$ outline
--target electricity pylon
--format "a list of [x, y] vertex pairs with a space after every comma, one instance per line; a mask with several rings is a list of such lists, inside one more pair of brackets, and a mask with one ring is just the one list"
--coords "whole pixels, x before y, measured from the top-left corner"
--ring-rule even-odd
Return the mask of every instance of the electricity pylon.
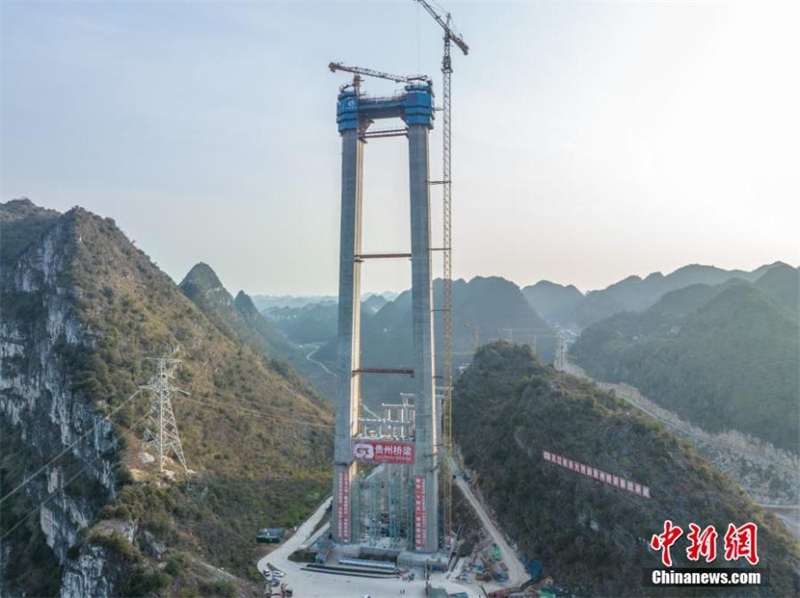
[[554, 364], [555, 369], [559, 371], [564, 371], [566, 368], [566, 349], [563, 337], [562, 329], [559, 326], [558, 331], [556, 349]]
[[188, 393], [171, 385], [170, 380], [181, 360], [166, 358], [147, 358], [156, 362], [157, 372], [147, 386], [140, 386], [140, 390], [146, 390], [152, 393], [152, 398], [150, 412], [148, 418], [148, 427], [145, 433], [144, 446], [154, 446], [158, 453], [160, 471], [164, 471], [164, 459], [172, 450], [188, 473], [188, 469], [184, 456], [177, 426], [171, 403], [171, 397], [175, 392]]

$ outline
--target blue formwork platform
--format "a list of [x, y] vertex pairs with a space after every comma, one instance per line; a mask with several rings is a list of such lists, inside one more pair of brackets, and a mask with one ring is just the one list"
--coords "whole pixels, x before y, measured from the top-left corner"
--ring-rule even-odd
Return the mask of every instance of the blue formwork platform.
[[361, 94], [352, 89], [346, 89], [341, 91], [337, 99], [337, 125], [340, 133], [350, 130], [357, 130], [360, 122], [391, 118], [400, 118], [409, 125], [421, 124], [431, 129], [433, 125], [434, 112], [433, 107], [433, 92], [431, 83], [413, 84], [405, 86], [404, 91], [388, 97], [372, 97]]

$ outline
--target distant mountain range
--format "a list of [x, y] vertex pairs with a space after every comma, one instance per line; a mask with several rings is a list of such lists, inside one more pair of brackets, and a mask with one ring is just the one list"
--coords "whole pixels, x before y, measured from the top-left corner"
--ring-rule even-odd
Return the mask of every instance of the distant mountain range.
[[303, 296], [285, 295], [252, 295], [252, 300], [254, 304], [260, 312], [268, 311], [274, 308], [301, 308], [313, 304], [337, 303], [337, 297], [330, 295]]
[[[455, 368], [470, 361], [475, 350], [479, 345], [501, 338], [512, 338], [518, 342], [530, 344], [547, 360], [553, 360], [555, 348], [555, 332], [526, 301], [515, 284], [499, 277], [476, 277], [470, 281], [458, 280], [452, 282], [453, 310], [453, 362]], [[408, 367], [412, 363], [411, 312], [411, 291], [405, 291], [371, 315], [362, 304], [362, 367]], [[365, 377], [364, 396], [375, 404], [396, 401], [398, 393], [411, 391], [410, 382], [400, 377]], [[325, 343], [315, 355], [332, 369], [335, 363], [336, 341], [336, 313], [329, 305], [316, 308], [307, 307], [306, 317], [297, 321], [309, 322], [312, 315], [329, 314], [324, 328], [331, 336], [318, 338]], [[443, 342], [441, 318], [437, 316], [435, 321], [436, 365], [440, 369], [443, 363]], [[442, 281], [437, 279], [433, 284], [434, 306], [440, 308], [442, 301]], [[284, 328], [291, 339], [296, 328]], [[323, 330], [319, 325], [314, 329]]]
[[235, 299], [224, 287], [212, 268], [203, 262], [194, 266], [179, 285], [180, 290], [199, 307], [212, 322], [232, 340], [246, 343], [256, 350], [274, 357], [279, 357], [294, 349], [293, 345], [261, 316], [250, 298], [241, 290]]
[[[569, 357], [600, 381], [632, 383], [655, 402], [713, 433], [732, 428], [796, 453], [800, 450], [798, 423], [800, 399], [796, 374], [798, 367], [797, 328], [798, 285], [797, 270], [777, 261], [749, 272], [697, 265], [685, 266], [668, 275], [631, 276], [604, 289], [583, 295], [577, 288], [543, 281], [520, 290], [514, 283], [500, 278], [480, 278], [454, 281], [454, 368], [469, 362], [476, 347], [499, 338], [532, 345], [545, 361], [553, 361], [556, 325], [582, 333], [572, 348]], [[362, 352], [365, 367], [405, 367], [411, 362], [410, 295], [408, 291], [373, 311], [367, 301], [362, 303]], [[263, 314], [294, 342], [322, 344], [314, 357], [333, 369], [338, 311], [334, 302], [327, 301], [298, 308], [271, 308]], [[402, 378], [368, 377], [364, 383], [364, 396], [376, 403], [392, 400], [399, 392], [408, 392], [411, 386]], [[443, 364], [441, 326], [436, 327], [437, 365]], [[434, 281], [435, 306], [441, 305], [441, 281]], [[577, 336], [565, 334], [565, 342], [571, 343]]]
[[629, 383], [666, 408], [710, 431], [736, 429], [768, 441], [785, 450], [800, 452], [800, 384], [797, 373], [800, 360], [798, 317], [798, 290], [800, 283], [798, 269], [782, 264], [774, 264], [744, 276], [739, 276], [717, 285], [696, 284], [667, 293], [653, 305], [640, 312], [624, 312], [591, 325], [583, 331], [569, 355], [593, 377], [604, 381]]
[[628, 311], [640, 312], [652, 306], [666, 293], [696, 284], [717, 285], [736, 278], [752, 283], [770, 269], [783, 264], [779, 263], [763, 266], [750, 272], [739, 270], [724, 270], [712, 266], [694, 265], [685, 266], [666, 276], [657, 271], [643, 279], [637, 276], [631, 276], [602, 290], [591, 291], [584, 295], [573, 285], [563, 286], [547, 281], [542, 281], [522, 289], [524, 296], [539, 313], [552, 324], [578, 331], [615, 314]]
[[[271, 321], [258, 311], [252, 299], [243, 291], [239, 291], [235, 298], [227, 291], [213, 269], [208, 264], [200, 263], [194, 266], [179, 285], [184, 294], [196, 304], [211, 321], [233, 341], [250, 346], [253, 350], [270, 358], [274, 367], [282, 368], [289, 366], [311, 383], [315, 390], [328, 400], [332, 400], [332, 376], [308, 358], [309, 349], [300, 345], [315, 342], [320, 330], [325, 330], [324, 323], [319, 328], [314, 321], [300, 318], [298, 322], [276, 319]], [[287, 310], [292, 313], [298, 312], [336, 310], [336, 304], [324, 299], [323, 304], [310, 303], [301, 308], [270, 308], [274, 312], [279, 313]], [[303, 337], [302, 326], [306, 327], [311, 336]], [[293, 331], [291, 339], [285, 334], [286, 329]]]
[[[571, 350], [569, 357], [600, 381], [631, 383], [659, 404], [712, 433], [734, 428], [785, 450], [800, 452], [800, 392], [796, 374], [798, 366], [798, 270], [778, 262], [748, 272], [696, 265], [686, 266], [666, 276], [656, 272], [643, 279], [633, 275], [602, 290], [582, 295], [577, 288], [543, 281], [521, 290], [512, 282], [496, 277], [454, 281], [454, 367], [468, 363], [476, 347], [501, 338], [529, 344], [547, 361], [553, 361], [556, 340], [552, 324], [570, 322], [574, 329], [587, 325]], [[335, 361], [338, 306], [330, 298], [296, 307], [270, 307], [262, 313], [281, 334], [251, 312], [249, 323], [245, 323], [217, 278], [205, 271], [204, 298], [190, 291], [194, 270], [181, 285], [213, 321], [219, 321], [210, 299], [217, 295], [224, 298], [225, 312], [237, 320], [227, 325], [238, 330], [238, 340], [289, 361], [332, 397], [332, 378], [292, 345], [311, 343], [320, 346], [314, 357], [333, 370]], [[389, 301], [378, 295], [366, 296], [362, 302], [362, 352], [365, 367], [408, 367], [412, 356], [410, 331], [410, 290]], [[366, 399], [374, 407], [410, 390], [410, 382], [400, 377], [366, 377], [363, 388]], [[436, 318], [437, 366], [443, 363], [441, 319]], [[442, 288], [440, 280], [434, 282], [435, 305], [440, 305]], [[262, 327], [261, 344], [252, 342], [253, 326]]]
[[[494, 277], [478, 277], [467, 283], [462, 280], [453, 281], [456, 352], [467, 354], [478, 345], [500, 338], [531, 344], [543, 355], [552, 357], [555, 346], [551, 336], [557, 327], [575, 333], [590, 325], [622, 312], [640, 312], [652, 306], [666, 293], [696, 284], [717, 285], [730, 280], [755, 281], [771, 269], [786, 265], [778, 262], [751, 271], [725, 270], [711, 266], [689, 265], [667, 275], [656, 272], [645, 277], [631, 276], [604, 289], [584, 294], [572, 285], [561, 285], [544, 280], [521, 289], [522, 295], [534, 312], [522, 317], [498, 318], [497, 314], [507, 310], [508, 295], [492, 298], [492, 292], [511, 289], [498, 284], [494, 290], [476, 281], [503, 281], [514, 287], [515, 283]], [[337, 318], [336, 297], [255, 296], [252, 300], [264, 317], [291, 340], [297, 343], [327, 343], [336, 336]], [[376, 320], [381, 328], [387, 327], [381, 322], [391, 319], [407, 300], [408, 291], [392, 297], [389, 293], [363, 295], [362, 308], [365, 322], [385, 308], [386, 312]], [[435, 305], [440, 306], [441, 281], [434, 281]], [[369, 325], [365, 323], [365, 335], [370, 337]], [[458, 294], [472, 298], [459, 301]], [[515, 309], [520, 310], [519, 302], [514, 299]]]
[[[259, 309], [262, 316], [294, 343], [301, 344], [327, 343], [336, 336], [338, 323], [338, 300], [334, 297], [326, 296], [322, 297], [276, 297], [262, 298], [257, 304], [267, 306]], [[376, 313], [397, 295], [393, 293], [374, 294], [369, 293], [362, 296], [361, 305], [363, 319], [367, 319]]]
[[[338, 297], [333, 295], [312, 295], [306, 296], [284, 295], [252, 295], [252, 301], [260, 312], [268, 312], [276, 308], [302, 308], [309, 305], [329, 304], [338, 302]], [[375, 302], [382, 304], [395, 298], [399, 293], [388, 291], [377, 293], [364, 293], [362, 296], [362, 302], [376, 303]]]
[[[454, 350], [461, 355], [470, 355], [478, 345], [500, 338], [510, 338], [520, 342], [534, 344], [539, 351], [552, 359], [554, 348], [554, 331], [524, 299], [514, 283], [498, 277], [476, 277], [470, 281], [458, 280], [452, 282], [454, 309]], [[263, 309], [261, 313], [291, 340], [298, 343], [330, 342], [336, 337], [338, 312], [335, 301], [326, 298], [320, 302], [310, 301], [299, 307], [283, 306]], [[391, 343], [396, 335], [404, 335], [410, 318], [410, 291], [406, 291], [387, 301], [386, 295], [369, 295], [361, 299], [364, 345], [375, 343], [376, 350], [380, 353], [381, 338], [387, 337]], [[440, 279], [433, 284], [435, 306], [441, 307], [442, 284]], [[320, 351], [320, 356], [332, 355], [333, 347]], [[437, 318], [437, 338], [441, 336]]]

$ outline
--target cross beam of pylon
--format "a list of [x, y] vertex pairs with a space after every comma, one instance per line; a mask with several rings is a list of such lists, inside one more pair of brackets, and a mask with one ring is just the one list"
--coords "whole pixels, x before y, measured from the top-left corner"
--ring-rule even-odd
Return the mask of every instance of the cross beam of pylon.
[[149, 391], [152, 396], [150, 412], [148, 418], [148, 427], [145, 433], [144, 446], [154, 446], [158, 453], [160, 471], [164, 471], [164, 458], [173, 452], [183, 466], [185, 471], [188, 471], [171, 402], [171, 397], [175, 392], [188, 393], [171, 385], [170, 380], [181, 360], [166, 358], [147, 358], [156, 363], [157, 374], [150, 380], [148, 385], [140, 386], [140, 389]]

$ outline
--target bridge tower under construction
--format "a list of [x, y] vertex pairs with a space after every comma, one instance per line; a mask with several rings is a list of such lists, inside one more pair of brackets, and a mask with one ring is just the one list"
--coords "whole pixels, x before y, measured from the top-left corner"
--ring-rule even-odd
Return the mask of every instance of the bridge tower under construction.
[[[435, 381], [431, 265], [431, 228], [429, 186], [429, 132], [433, 127], [433, 93], [430, 81], [413, 81], [392, 97], [371, 97], [362, 93], [358, 84], [341, 87], [337, 104], [337, 123], [342, 142], [337, 384], [335, 394], [335, 430], [332, 535], [334, 542], [345, 544], [361, 542], [364, 535], [364, 501], [359, 494], [364, 487], [381, 486], [382, 482], [359, 475], [359, 464], [375, 464], [387, 475], [384, 486], [400, 497], [402, 502], [388, 508], [392, 512], [408, 512], [407, 519], [394, 527], [404, 528], [409, 550], [421, 553], [434, 553], [440, 549], [438, 469], [441, 423]], [[378, 368], [362, 368], [360, 319], [361, 265], [366, 259], [411, 258], [411, 273], [413, 358], [411, 368], [401, 369], [394, 363]], [[410, 221], [410, 252], [398, 254], [369, 254], [362, 251], [363, 152], [367, 139], [375, 137], [405, 135], [408, 139]], [[362, 403], [362, 378], [369, 375], [404, 375], [413, 377], [413, 396], [407, 397], [405, 408], [395, 408], [396, 418], [374, 418], [368, 421], [380, 423], [369, 428]], [[368, 131], [374, 120], [401, 118], [403, 127], [384, 131]], [[373, 519], [374, 527], [381, 524]]]

